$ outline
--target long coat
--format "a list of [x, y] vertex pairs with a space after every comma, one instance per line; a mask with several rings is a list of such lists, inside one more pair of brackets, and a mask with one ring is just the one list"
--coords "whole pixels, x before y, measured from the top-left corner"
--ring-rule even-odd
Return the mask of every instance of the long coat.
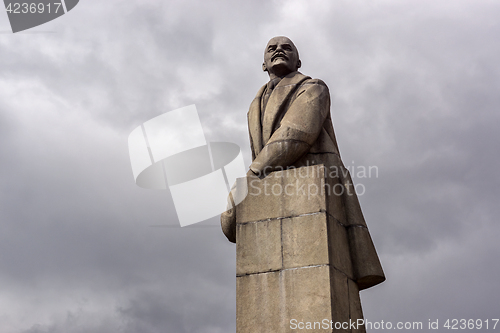
[[[355, 192], [350, 174], [341, 161], [330, 114], [330, 97], [328, 88], [323, 81], [306, 76], [298, 72], [293, 72], [282, 79], [272, 91], [264, 111], [262, 108], [262, 101], [267, 85], [260, 88], [250, 107], [248, 114], [248, 122], [252, 154], [252, 162], [250, 169], [257, 175], [264, 176], [273, 171], [289, 168], [324, 164], [326, 171], [326, 180], [331, 185], [342, 184], [345, 190], [338, 196], [330, 196], [328, 200], [336, 200], [333, 206], [341, 208], [333, 213], [333, 217], [347, 229], [352, 264], [355, 278], [360, 290], [368, 288], [384, 281], [385, 277], [365, 221]], [[234, 242], [233, 228], [224, 228], [224, 223], [229, 224], [228, 215], [222, 214], [223, 229], [228, 239]]]

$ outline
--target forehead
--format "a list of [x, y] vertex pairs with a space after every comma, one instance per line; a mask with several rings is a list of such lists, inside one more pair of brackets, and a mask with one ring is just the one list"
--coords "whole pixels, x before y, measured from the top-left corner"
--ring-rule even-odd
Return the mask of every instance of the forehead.
[[266, 47], [266, 49], [270, 46], [282, 45], [287, 44], [291, 46], [292, 46], [293, 49], [296, 49], [295, 46], [291, 40], [286, 37], [273, 37], [268, 43]]

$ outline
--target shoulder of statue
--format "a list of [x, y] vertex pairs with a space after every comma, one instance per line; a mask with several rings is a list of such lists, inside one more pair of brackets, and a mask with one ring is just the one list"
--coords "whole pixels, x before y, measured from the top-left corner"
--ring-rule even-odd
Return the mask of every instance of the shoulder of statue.
[[300, 87], [297, 92], [299, 95], [307, 91], [311, 93], [321, 95], [329, 98], [330, 93], [328, 87], [325, 82], [320, 79], [314, 79], [310, 78], [308, 79], [303, 81]]
[[307, 80], [302, 84], [310, 84], [319, 85], [324, 87], [328, 89], [328, 87], [325, 82], [320, 79], [313, 79], [311, 78]]

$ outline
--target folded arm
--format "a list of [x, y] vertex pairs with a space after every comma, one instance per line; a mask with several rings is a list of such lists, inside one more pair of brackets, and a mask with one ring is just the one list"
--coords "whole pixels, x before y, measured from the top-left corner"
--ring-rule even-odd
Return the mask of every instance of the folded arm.
[[321, 80], [312, 80], [302, 85], [296, 94], [297, 97], [291, 103], [279, 126], [273, 134], [262, 150], [256, 157], [250, 167], [253, 172], [258, 175], [262, 175], [276, 170], [280, 170], [288, 167], [292, 165], [305, 154], [307, 153], [318, 137], [322, 129], [323, 124], [329, 113], [330, 105], [330, 100], [328, 88]]

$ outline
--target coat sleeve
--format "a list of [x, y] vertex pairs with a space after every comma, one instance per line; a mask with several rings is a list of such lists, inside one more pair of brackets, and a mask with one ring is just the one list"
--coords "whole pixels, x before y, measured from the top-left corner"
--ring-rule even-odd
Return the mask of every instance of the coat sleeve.
[[277, 170], [281, 170], [292, 165], [300, 158], [307, 153], [318, 137], [323, 127], [323, 125], [330, 111], [330, 98], [327, 86], [320, 80], [308, 80], [299, 88], [295, 95], [295, 99], [291, 101], [289, 106], [281, 121], [279, 126], [274, 132], [271, 137], [262, 150], [256, 157], [250, 167], [255, 174], [260, 175]]

